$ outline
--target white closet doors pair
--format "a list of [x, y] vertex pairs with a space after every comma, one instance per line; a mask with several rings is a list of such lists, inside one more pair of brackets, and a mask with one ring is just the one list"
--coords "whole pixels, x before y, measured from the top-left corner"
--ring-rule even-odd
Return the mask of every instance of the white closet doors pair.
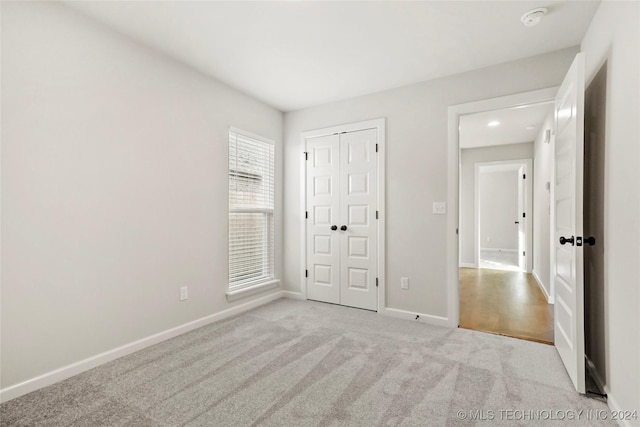
[[306, 198], [307, 285], [307, 295], [308, 299], [373, 310], [377, 310], [378, 301], [377, 290], [377, 268], [378, 264], [376, 219], [377, 215], [377, 129], [367, 129], [351, 132], [315, 137], [306, 140], [307, 159], [306, 164]]

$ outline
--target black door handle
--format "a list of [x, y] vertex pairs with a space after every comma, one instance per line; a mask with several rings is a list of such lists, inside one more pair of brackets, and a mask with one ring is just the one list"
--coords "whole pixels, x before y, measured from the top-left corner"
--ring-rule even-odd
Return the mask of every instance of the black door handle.
[[519, 221], [515, 221], [515, 224], [519, 224]]
[[345, 231], [347, 230], [347, 226], [346, 225], [342, 225], [340, 228], [340, 230]]
[[331, 228], [331, 230], [335, 231], [335, 229], [336, 231], [338, 227], [337, 226], [337, 225], [332, 225]]
[[590, 246], [594, 246], [596, 243], [596, 241], [595, 237], [591, 236], [584, 239], [584, 243], [590, 245]]
[[569, 243], [573, 246], [574, 246], [574, 238], [572, 235], [570, 238], [566, 238], [563, 236], [562, 235], [559, 239], [559, 241], [561, 245], [566, 245], [564, 244]]

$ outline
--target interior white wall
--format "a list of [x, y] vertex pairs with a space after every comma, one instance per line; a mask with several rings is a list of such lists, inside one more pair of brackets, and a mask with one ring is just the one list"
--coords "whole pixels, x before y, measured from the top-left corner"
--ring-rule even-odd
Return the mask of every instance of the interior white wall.
[[480, 204], [480, 249], [496, 249], [517, 251], [518, 247], [518, 227], [515, 223], [518, 218], [518, 170], [504, 171], [481, 172], [479, 178], [479, 189], [478, 193]]
[[553, 151], [552, 136], [549, 143], [545, 143], [545, 131], [554, 129], [554, 117], [552, 108], [543, 123], [534, 142], [534, 172], [533, 177], [534, 181], [533, 188], [534, 194], [533, 211], [533, 249], [534, 253], [533, 266], [533, 274], [546, 291], [546, 295], [551, 295], [550, 242], [550, 191], [546, 184], [551, 182]]
[[[91, 356], [244, 303], [247, 299], [227, 304], [227, 176], [228, 128], [230, 124], [276, 141], [277, 182], [282, 182], [282, 113], [139, 45], [57, 3], [2, 2], [2, 225], [1, 388], [5, 388]], [[277, 274], [282, 270], [281, 218], [282, 190], [277, 186]], [[189, 286], [189, 300], [180, 303], [178, 286]]]
[[[557, 86], [561, 81], [577, 50], [570, 48], [564, 50], [453, 76], [285, 114], [285, 249], [285, 288], [293, 292], [300, 292], [301, 247], [300, 222], [302, 213], [300, 208], [302, 151], [300, 133], [304, 131], [381, 117], [387, 119], [386, 192], [387, 267], [386, 282], [386, 307], [447, 318], [447, 215], [432, 215], [432, 202], [447, 201], [448, 107], [477, 100]], [[400, 277], [410, 277], [410, 290], [400, 290]], [[457, 216], [457, 210], [451, 209], [447, 214]]]
[[[640, 2], [602, 2], [599, 7], [580, 47], [586, 55], [587, 84], [593, 78], [603, 63], [607, 62], [607, 93], [605, 177], [605, 291], [608, 297], [605, 308], [607, 314], [607, 387], [610, 405], [618, 409], [640, 408], [640, 331], [637, 327], [640, 323], [640, 281], [640, 191], [638, 187], [640, 180], [640, 96], [640, 25]], [[640, 426], [640, 419], [626, 424]]]
[[461, 176], [460, 197], [461, 203], [460, 210], [461, 214], [460, 233], [461, 257], [460, 262], [461, 266], [478, 266], [477, 255], [475, 251], [477, 235], [474, 216], [475, 196], [475, 163], [526, 159], [533, 158], [533, 143], [521, 143], [461, 150]]

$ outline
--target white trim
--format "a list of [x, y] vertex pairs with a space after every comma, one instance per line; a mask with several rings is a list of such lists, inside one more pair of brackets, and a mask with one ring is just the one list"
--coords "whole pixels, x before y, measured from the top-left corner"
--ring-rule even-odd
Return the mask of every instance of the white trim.
[[[622, 413], [626, 410], [633, 410], [637, 408], [623, 408], [618, 405], [617, 400], [610, 392], [607, 387], [604, 387], [604, 390], [607, 395], [607, 404], [611, 412], [612, 411], [616, 411]], [[634, 427], [634, 423], [636, 427], [639, 424], [635, 424], [636, 420], [622, 419], [618, 419], [617, 422], [620, 427]], [[610, 413], [606, 415], [610, 416]]]
[[280, 280], [274, 279], [238, 289], [226, 292], [226, 297], [229, 302], [244, 298], [278, 287], [280, 284]]
[[489, 252], [502, 252], [513, 253], [517, 253], [518, 251], [517, 249], [513, 249], [497, 248], [482, 248], [481, 246], [480, 251]]
[[201, 327], [230, 317], [258, 307], [280, 298], [283, 296], [281, 290], [268, 295], [225, 310], [184, 324], [152, 335], [65, 366], [0, 390], [0, 402], [5, 402], [39, 389], [48, 386], [119, 358]]
[[450, 106], [448, 110], [448, 149], [447, 194], [449, 205], [447, 216], [447, 302], [448, 326], [457, 327], [459, 323], [459, 235], [455, 232], [459, 225], [459, 199], [460, 195], [459, 186], [460, 164], [459, 127], [459, 118], [463, 115], [479, 112], [506, 108], [537, 103], [554, 101], [558, 87], [549, 88], [462, 104]]
[[301, 153], [301, 191], [300, 224], [301, 246], [301, 270], [300, 274], [301, 282], [301, 298], [307, 300], [307, 278], [305, 273], [307, 268], [306, 247], [306, 222], [305, 213], [307, 209], [306, 204], [306, 163], [305, 156], [307, 139], [344, 132], [349, 132], [373, 129], [377, 130], [378, 155], [377, 170], [377, 209], [378, 213], [377, 230], [378, 280], [377, 312], [384, 310], [386, 304], [385, 295], [386, 254], [385, 223], [385, 188], [386, 128], [386, 118], [379, 118], [365, 121], [351, 123], [302, 132], [300, 141]]
[[531, 273], [542, 292], [543, 293], [548, 304], [554, 304], [554, 300], [552, 295], [549, 294], [544, 286], [543, 282], [538, 275], [535, 269]]
[[284, 298], [298, 300], [306, 300], [303, 297], [301, 292], [287, 291], [282, 291], [283, 297]]
[[478, 265], [474, 263], [460, 263], [460, 268], [472, 268], [477, 269], [478, 267]]
[[242, 135], [246, 137], [258, 140], [262, 142], [270, 144], [275, 146], [275, 141], [273, 140], [260, 135], [249, 132], [239, 128], [233, 126], [229, 126], [228, 132], [231, 132]]
[[[444, 327], [449, 327], [450, 322], [448, 318], [432, 315], [422, 313], [412, 312], [404, 310], [391, 308], [385, 308], [381, 310], [380, 309], [379, 313], [386, 316], [407, 320], [416, 321], [416, 322], [426, 324]], [[418, 320], [415, 316], [419, 316]]]

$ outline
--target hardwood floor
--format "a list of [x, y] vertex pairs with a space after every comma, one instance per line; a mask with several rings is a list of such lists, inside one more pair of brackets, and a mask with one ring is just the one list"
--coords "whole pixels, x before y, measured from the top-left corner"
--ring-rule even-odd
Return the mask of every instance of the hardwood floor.
[[460, 327], [539, 342], [553, 344], [553, 305], [547, 304], [545, 297], [531, 274], [519, 272], [484, 269], [460, 268]]

